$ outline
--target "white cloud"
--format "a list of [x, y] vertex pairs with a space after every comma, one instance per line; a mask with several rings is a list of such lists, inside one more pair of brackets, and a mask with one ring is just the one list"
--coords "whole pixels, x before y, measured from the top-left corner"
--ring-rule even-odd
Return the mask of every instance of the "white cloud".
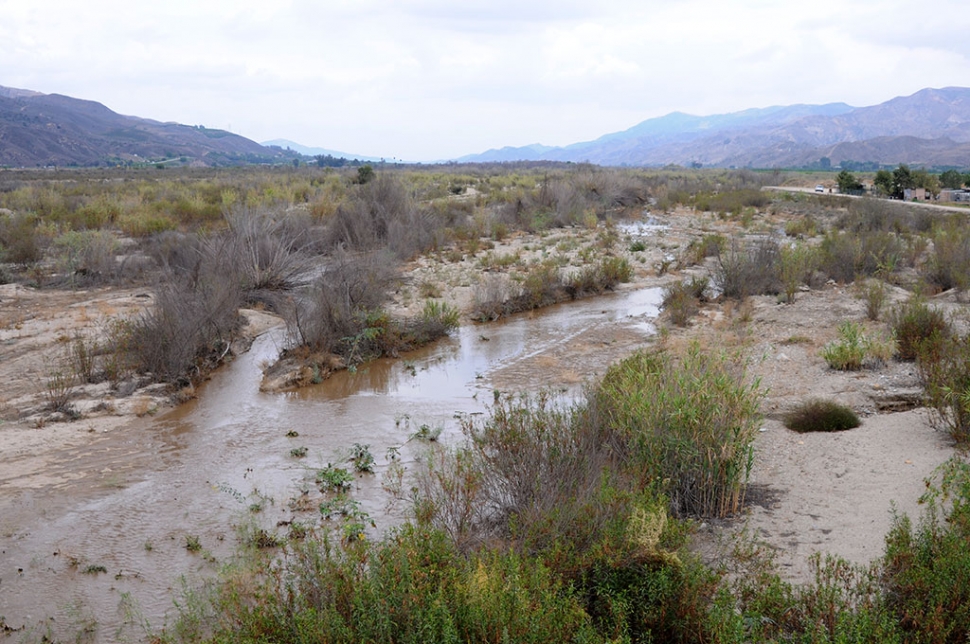
[[704, 114], [777, 104], [843, 101], [858, 105], [872, 104], [928, 86], [970, 85], [970, 13], [956, 0], [929, 0], [916, 7], [900, 0], [818, 0], [812, 4], [758, 0], [601, 1], [571, 0], [327, 0], [239, 0], [175, 1], [148, 4], [117, 0], [91, 0], [85, 3], [0, 0], [0, 84], [99, 100], [118, 112], [227, 128], [259, 140], [282, 136], [306, 143], [361, 153], [421, 159], [443, 158], [495, 147], [532, 143], [567, 144], [631, 126], [644, 119], [676, 110]]

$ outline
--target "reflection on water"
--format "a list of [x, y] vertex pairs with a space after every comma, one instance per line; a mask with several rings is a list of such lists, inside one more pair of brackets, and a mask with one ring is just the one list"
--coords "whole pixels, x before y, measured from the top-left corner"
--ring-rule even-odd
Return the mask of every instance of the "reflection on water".
[[[98, 640], [116, 641], [115, 630], [123, 622], [122, 602], [134, 601], [148, 620], [157, 626], [171, 610], [173, 595], [182, 575], [210, 575], [216, 566], [208, 560], [223, 561], [234, 549], [234, 526], [254, 520], [271, 527], [278, 521], [317, 521], [319, 513], [290, 510], [287, 502], [304, 488], [319, 496], [312, 481], [314, 471], [328, 463], [345, 464], [352, 444], [368, 445], [377, 461], [374, 474], [359, 476], [352, 494], [381, 530], [401, 519], [401, 509], [387, 511], [388, 499], [380, 484], [389, 449], [396, 449], [407, 468], [424, 458], [430, 446], [410, 437], [422, 425], [442, 428], [442, 442], [455, 441], [461, 436], [457, 415], [483, 412], [500, 373], [512, 373], [523, 390], [557, 383], [558, 372], [549, 365], [591, 362], [588, 353], [610, 341], [616, 328], [634, 329], [639, 342], [652, 332], [660, 295], [659, 289], [643, 289], [561, 305], [484, 326], [466, 325], [450, 338], [398, 359], [376, 360], [352, 372], [339, 372], [323, 383], [286, 394], [260, 393], [261, 365], [275, 357], [283, 341], [281, 328], [258, 338], [252, 348], [199, 389], [199, 398], [159, 418], [149, 430], [106, 438], [96, 456], [86, 456], [85, 468], [128, 473], [111, 487], [70, 503], [49, 504], [13, 536], [4, 537], [0, 571], [0, 614], [14, 627], [56, 612], [64, 624], [70, 623], [67, 608], [79, 600], [99, 620]], [[106, 566], [108, 575], [80, 575], [61, 553], [70, 553], [73, 561]], [[206, 557], [185, 549], [186, 535], [198, 535]], [[299, 459], [290, 454], [295, 447], [307, 447], [308, 456]]]

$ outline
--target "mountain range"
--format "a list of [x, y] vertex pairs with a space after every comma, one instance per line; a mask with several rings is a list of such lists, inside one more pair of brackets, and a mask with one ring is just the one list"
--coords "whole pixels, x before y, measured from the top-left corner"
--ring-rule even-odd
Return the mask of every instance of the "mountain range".
[[602, 136], [595, 140], [559, 147], [536, 145], [495, 149], [457, 159], [462, 162], [537, 160], [588, 162], [605, 165], [660, 166], [669, 164], [726, 167], [801, 167], [843, 164], [852, 161], [886, 165], [949, 166], [970, 167], [970, 88], [949, 87], [941, 89], [924, 89], [910, 96], [895, 98], [875, 106], [853, 107], [844, 103], [780, 106], [709, 116], [697, 116], [676, 112], [642, 122], [626, 130]]
[[[541, 161], [588, 162], [604, 165], [657, 166], [665, 165], [768, 168], [849, 166], [861, 163], [894, 166], [900, 163], [930, 167], [970, 167], [970, 88], [925, 89], [869, 107], [855, 107], [842, 103], [755, 108], [727, 114], [698, 116], [677, 112], [644, 121], [624, 131], [604, 135], [595, 140], [558, 147], [538, 144], [495, 149], [454, 159], [459, 162]], [[308, 148], [281, 138], [261, 144], [227, 131], [121, 115], [97, 102], [0, 86], [0, 167], [82, 166], [169, 162], [179, 164], [225, 165], [249, 163], [285, 163], [304, 156], [328, 155], [376, 162], [378, 158], [347, 154], [323, 148]]]
[[154, 162], [172, 159], [184, 163], [196, 162], [211, 166], [243, 163], [285, 161], [297, 155], [264, 147], [244, 137], [223, 130], [169, 123], [117, 114], [100, 103], [56, 94], [44, 94], [28, 90], [0, 87], [0, 166], [26, 167], [47, 166], [86, 166], [132, 162]]

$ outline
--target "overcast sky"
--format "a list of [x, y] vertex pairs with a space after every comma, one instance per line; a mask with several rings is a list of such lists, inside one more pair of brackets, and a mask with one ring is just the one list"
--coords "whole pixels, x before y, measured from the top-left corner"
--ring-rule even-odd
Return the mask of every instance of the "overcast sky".
[[783, 104], [845, 102], [857, 106], [871, 105], [927, 87], [970, 86], [970, 10], [963, 0], [815, 0], [811, 2], [782, 0], [165, 0], [0, 0], [0, 85], [95, 100], [122, 114], [226, 129], [258, 141], [278, 138], [358, 154], [418, 161], [442, 159], [509, 145], [563, 145], [594, 138], [676, 110], [701, 115]]

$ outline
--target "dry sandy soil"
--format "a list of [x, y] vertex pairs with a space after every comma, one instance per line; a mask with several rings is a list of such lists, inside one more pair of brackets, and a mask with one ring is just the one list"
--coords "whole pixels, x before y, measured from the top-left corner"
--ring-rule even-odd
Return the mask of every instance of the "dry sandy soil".
[[[765, 390], [763, 426], [758, 437], [749, 506], [743, 516], [727, 524], [701, 527], [701, 535], [714, 557], [724, 536], [745, 530], [776, 550], [779, 562], [792, 580], [808, 579], [807, 556], [814, 551], [834, 553], [863, 564], [881, 553], [883, 535], [890, 526], [893, 508], [918, 516], [917, 499], [934, 468], [953, 454], [947, 438], [930, 427], [926, 411], [918, 408], [919, 392], [912, 364], [893, 362], [879, 369], [848, 373], [829, 370], [818, 350], [837, 335], [837, 325], [844, 320], [865, 321], [864, 305], [849, 287], [831, 284], [799, 293], [794, 304], [782, 304], [772, 297], [757, 297], [740, 306], [730, 303], [709, 303], [687, 329], [672, 328], [664, 341], [674, 345], [691, 339], [742, 352]], [[152, 304], [148, 290], [50, 291], [8, 285], [0, 287], [0, 517], [6, 504], [24, 489], [66, 485], [46, 477], [46, 454], [93, 443], [98, 433], [121, 432], [150, 423], [153, 412], [170, 404], [171, 391], [137, 382], [80, 386], [74, 401], [81, 420], [68, 421], [46, 410], [49, 376], [60, 367], [73, 333], [96, 334], [110, 317], [135, 314]], [[707, 232], [737, 233], [736, 224], [710, 216], [680, 211], [656, 217], [663, 226], [644, 238], [646, 250], [630, 253], [624, 231], [616, 248], [628, 255], [636, 269], [634, 282], [625, 289], [663, 285], [686, 276], [706, 274], [710, 266], [694, 266], [657, 275], [662, 260], [680, 256], [690, 241]], [[443, 255], [413, 261], [395, 303], [398, 311], [415, 311], [423, 301], [417, 290], [424, 281], [440, 284], [443, 298], [468, 310], [484, 268], [470, 257], [459, 263]], [[798, 435], [784, 428], [779, 418], [801, 400], [817, 396], [831, 398], [855, 408], [864, 419], [861, 428], [842, 433]], [[543, 236], [515, 234], [489, 251], [495, 257], [518, 253], [523, 259], [566, 254], [576, 265], [581, 248], [596, 245], [597, 231], [579, 228], [551, 232]], [[776, 232], [784, 217], [761, 213], [751, 226]], [[250, 336], [274, 322], [266, 314], [246, 312], [254, 324]], [[601, 358], [636, 348], [630, 342], [610, 341]], [[942, 297], [939, 304], [951, 310], [963, 307], [952, 297]], [[564, 381], [580, 379], [566, 367], [554, 373]], [[874, 334], [885, 331], [884, 323], [865, 323]], [[893, 289], [892, 298], [903, 299], [906, 291]], [[493, 272], [516, 270], [496, 267]]]

